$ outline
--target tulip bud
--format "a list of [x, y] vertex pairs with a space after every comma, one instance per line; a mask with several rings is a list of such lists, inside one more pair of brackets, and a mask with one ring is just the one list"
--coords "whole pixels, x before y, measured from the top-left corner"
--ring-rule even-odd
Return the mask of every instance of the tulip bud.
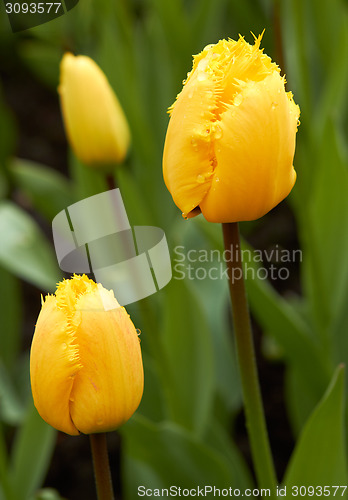
[[[55, 295], [48, 295], [43, 302], [32, 342], [30, 361], [30, 369], [32, 392], [35, 406], [43, 419], [57, 429], [71, 435], [88, 434], [114, 430], [130, 418], [139, 405], [143, 390], [143, 369], [139, 339], [136, 330], [125, 309], [118, 304], [112, 293], [85, 276], [75, 276], [71, 279], [65, 280], [58, 285]], [[107, 303], [107, 310], [103, 307]]]
[[285, 92], [285, 80], [276, 64], [260, 50], [261, 35], [252, 47], [241, 36], [238, 42], [222, 40], [216, 44], [208, 46], [194, 58], [192, 71], [188, 75], [183, 88], [170, 110], [171, 115], [164, 146], [163, 168], [165, 182], [176, 204], [182, 211], [185, 218], [202, 213], [209, 222], [234, 222], [257, 219], [267, 213], [288, 195], [296, 181], [296, 173], [292, 165], [295, 148], [295, 140], [300, 108], [294, 103], [291, 92]]
[[60, 74], [60, 84], [58, 90], [60, 95], [63, 117], [68, 138], [75, 153], [80, 160], [87, 165], [96, 166], [104, 165], [108, 166], [122, 161], [127, 153], [130, 141], [130, 134], [128, 124], [120, 104], [105, 75], [96, 63], [90, 58], [86, 56], [74, 56], [67, 52], [61, 61]]

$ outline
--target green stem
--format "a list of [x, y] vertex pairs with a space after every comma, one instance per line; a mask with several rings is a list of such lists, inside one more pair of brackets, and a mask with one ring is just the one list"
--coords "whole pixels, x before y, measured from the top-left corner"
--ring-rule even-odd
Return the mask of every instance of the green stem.
[[232, 305], [234, 328], [240, 372], [242, 386], [247, 428], [251, 447], [251, 451], [258, 485], [262, 488], [270, 488], [273, 496], [276, 490], [277, 481], [268, 437], [260, 389], [257, 370], [253, 340], [243, 274], [238, 223], [222, 223], [225, 249], [231, 252], [231, 258], [227, 260], [230, 293]]
[[106, 437], [106, 433], [101, 433], [97, 434], [90, 434], [90, 439], [93, 461], [96, 485], [98, 500], [114, 500], [114, 497], [112, 484], [108, 457]]

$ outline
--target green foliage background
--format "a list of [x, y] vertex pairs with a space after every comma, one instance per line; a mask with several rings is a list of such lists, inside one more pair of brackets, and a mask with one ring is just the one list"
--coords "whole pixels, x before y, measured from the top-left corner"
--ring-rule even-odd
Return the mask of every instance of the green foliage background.
[[[161, 159], [168, 117], [165, 111], [174, 100], [191, 65], [192, 54], [222, 38], [244, 36], [249, 40], [266, 29], [262, 44], [266, 53], [280, 64], [301, 111], [295, 162], [298, 180], [287, 202], [295, 221], [302, 255], [299, 289], [278, 291], [272, 282], [260, 279], [246, 280], [251, 311], [275, 357], [285, 368], [284, 399], [296, 446], [282, 481], [288, 485], [347, 485], [345, 386], [344, 367], [348, 357], [348, 158], [347, 141], [348, 119], [348, 3], [343, 0], [187, 0], [97, 0], [83, 0], [63, 18], [13, 35], [3, 9], [0, 13], [1, 65], [10, 69], [12, 59], [56, 99], [60, 60], [65, 50], [92, 56], [106, 73], [122, 104], [132, 129], [132, 146], [128, 160], [115, 174], [132, 224], [159, 226], [165, 230], [170, 249], [177, 245], [199, 249], [222, 249], [221, 228], [199, 218], [184, 222], [164, 185], [161, 172]], [[122, 481], [123, 499], [136, 499], [138, 484], [154, 489], [175, 485], [187, 488], [206, 485], [239, 488], [253, 487], [253, 478], [234, 440], [235, 422], [241, 408], [241, 393], [234, 350], [226, 282], [173, 280], [163, 291], [127, 308], [136, 326], [141, 329], [146, 382], [144, 398], [136, 415], [122, 429]], [[21, 138], [19, 128], [4, 92], [0, 94], [0, 500], [60, 499], [58, 492], [41, 489], [56, 442], [56, 433], [38, 417], [31, 400], [28, 370], [28, 350], [22, 333], [35, 327], [26, 321], [24, 291], [30, 289], [39, 310], [40, 293], [52, 292], [62, 276], [57, 264], [49, 228], [54, 215], [73, 202], [107, 189], [103, 176], [82, 166], [69, 152], [66, 162], [68, 176], [49, 165], [38, 164], [17, 156]], [[247, 241], [272, 223], [273, 212], [259, 221], [241, 225]]]

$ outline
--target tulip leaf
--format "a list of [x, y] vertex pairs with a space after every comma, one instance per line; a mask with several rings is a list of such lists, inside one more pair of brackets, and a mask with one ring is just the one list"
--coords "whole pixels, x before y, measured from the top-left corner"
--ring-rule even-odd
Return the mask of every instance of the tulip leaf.
[[305, 251], [303, 280], [310, 303], [311, 311], [317, 331], [325, 341], [332, 330], [347, 312], [346, 304], [347, 299], [348, 265], [347, 255], [348, 251], [348, 206], [347, 202], [348, 182], [348, 157], [341, 143], [339, 134], [334, 124], [330, 121], [325, 129], [324, 140], [317, 145], [318, 153], [316, 167], [317, 172], [315, 180], [312, 184], [311, 202], [309, 206], [308, 217], [302, 220], [303, 245]]
[[235, 480], [238, 485], [238, 488], [245, 489], [251, 487], [253, 483], [253, 480], [250, 472], [246, 464], [242, 458], [240, 452], [231, 437], [228, 429], [225, 429], [220, 423], [213, 421], [205, 437], [204, 442], [212, 447], [216, 451], [222, 454], [231, 463], [230, 467], [233, 472]]
[[21, 298], [20, 293], [18, 279], [4, 268], [0, 267], [0, 294], [1, 298], [0, 305], [0, 314], [2, 325], [2, 333], [0, 336], [0, 358], [5, 365], [9, 370], [13, 369], [14, 362], [17, 356], [20, 345]]
[[203, 431], [208, 421], [211, 408], [215, 377], [213, 362], [213, 351], [210, 333], [205, 315], [194, 296], [183, 280], [174, 280], [164, 289], [164, 323], [161, 333], [161, 339], [163, 351], [162, 374], [166, 399], [170, 416], [175, 422], [198, 433]]
[[30, 216], [17, 206], [10, 202], [4, 201], [0, 203], [0, 264], [8, 270], [12, 272], [17, 276], [26, 280], [46, 290], [54, 290], [56, 282], [60, 280], [60, 272], [55, 258], [53, 249], [51, 248], [35, 222]]
[[172, 255], [173, 279], [181, 278], [184, 274], [187, 278], [194, 277], [190, 281], [191, 289], [198, 301], [201, 309], [205, 312], [207, 323], [213, 335], [211, 335], [213, 349], [217, 396], [222, 403], [219, 409], [227, 412], [239, 410], [241, 406], [241, 388], [234, 342], [232, 332], [231, 317], [227, 313], [230, 309], [230, 303], [227, 278], [224, 273], [226, 269], [225, 263], [216, 257], [217, 249], [214, 243], [210, 248], [206, 237], [201, 231], [196, 219], [191, 220], [189, 226], [183, 218], [179, 218], [173, 226], [173, 233], [180, 243], [174, 247]]
[[17, 497], [24, 500], [30, 498], [41, 485], [49, 466], [55, 443], [56, 431], [42, 420], [31, 401], [28, 407], [26, 419], [16, 436], [12, 453], [11, 472], [12, 485]]
[[126, 498], [130, 500], [138, 496], [138, 486], [154, 489], [169, 488], [173, 485], [182, 489], [187, 489], [214, 485], [219, 488], [242, 487], [249, 484], [248, 479], [238, 477], [239, 467], [233, 467], [233, 463], [222, 454], [216, 451], [208, 445], [196, 439], [193, 435], [182, 428], [172, 423], [166, 422], [155, 424], [137, 414], [121, 430], [124, 440], [125, 451], [124, 460], [125, 488]]
[[46, 41], [43, 41], [35, 39], [25, 39], [19, 46], [19, 51], [22, 58], [24, 59], [25, 63], [34, 74], [45, 84], [55, 90], [59, 80], [59, 64], [62, 56], [62, 52], [60, 48]]
[[72, 186], [65, 177], [53, 169], [27, 160], [19, 159], [15, 159], [10, 166], [10, 172], [16, 184], [30, 200], [36, 210], [47, 218], [50, 223], [57, 213], [73, 203], [74, 199], [72, 191]]
[[96, 168], [85, 166], [70, 150], [69, 159], [70, 174], [75, 184], [76, 201], [95, 195], [96, 193], [106, 191], [108, 188], [106, 184], [104, 172], [99, 170]]
[[22, 422], [25, 413], [25, 409], [19, 398], [5, 367], [0, 360], [0, 419], [8, 424], [12, 425], [16, 425]]
[[284, 483], [289, 489], [293, 486], [322, 486], [343, 485], [347, 484], [347, 460], [345, 446], [344, 415], [345, 408], [344, 387], [344, 369], [341, 365], [337, 370], [324, 396], [309, 418], [302, 432], [292, 456], [286, 473]]
[[[142, 194], [142, 190], [134, 177], [127, 171], [126, 166], [119, 168], [115, 176], [118, 185], [120, 189], [121, 193], [131, 225], [148, 225], [152, 224], [154, 220]], [[133, 203], [135, 199], [137, 203]]]

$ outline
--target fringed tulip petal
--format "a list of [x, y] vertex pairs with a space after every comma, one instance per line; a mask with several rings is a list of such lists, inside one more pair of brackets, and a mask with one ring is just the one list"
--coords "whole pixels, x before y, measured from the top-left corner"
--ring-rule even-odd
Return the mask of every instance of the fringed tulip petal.
[[135, 328], [124, 308], [119, 306], [113, 294], [84, 276], [75, 276], [70, 280], [65, 280], [59, 284], [55, 296], [48, 296], [43, 304], [36, 327], [32, 343], [30, 365], [32, 390], [35, 406], [44, 420], [54, 427], [68, 434], [91, 433], [113, 430], [129, 419], [139, 405], [143, 390], [143, 370], [139, 339]]
[[124, 308], [119, 306], [117, 302], [112, 296], [116, 308], [106, 311], [102, 310], [103, 306], [99, 289], [91, 294], [82, 296], [78, 302], [77, 308], [81, 310], [81, 322], [76, 333], [79, 343], [79, 352], [83, 366], [75, 380], [72, 392], [70, 411], [72, 420], [77, 428], [84, 433], [101, 432], [113, 430], [118, 427], [130, 418], [139, 405], [143, 389], [143, 371], [138, 368], [142, 365], [139, 338], [133, 324]]
[[81, 366], [76, 340], [71, 323], [61, 309], [57, 307], [57, 301], [55, 296], [48, 296], [43, 303], [36, 327], [31, 349], [30, 367], [32, 391], [34, 402], [39, 413], [44, 420], [57, 429], [72, 435], [76, 435], [80, 433], [71, 420], [69, 409], [71, 392], [75, 378]]
[[261, 35], [252, 47], [241, 37], [238, 42], [222, 40], [216, 44], [208, 46], [194, 58], [193, 69], [189, 74], [182, 90], [172, 108], [166, 137], [163, 160], [164, 180], [175, 201], [185, 217], [190, 217], [202, 212], [207, 220], [213, 222], [232, 222], [257, 219], [269, 211], [287, 196], [295, 183], [296, 175], [292, 164], [295, 148], [295, 139], [300, 108], [294, 103], [291, 93], [285, 92], [285, 80], [280, 76], [278, 67], [260, 48]]

